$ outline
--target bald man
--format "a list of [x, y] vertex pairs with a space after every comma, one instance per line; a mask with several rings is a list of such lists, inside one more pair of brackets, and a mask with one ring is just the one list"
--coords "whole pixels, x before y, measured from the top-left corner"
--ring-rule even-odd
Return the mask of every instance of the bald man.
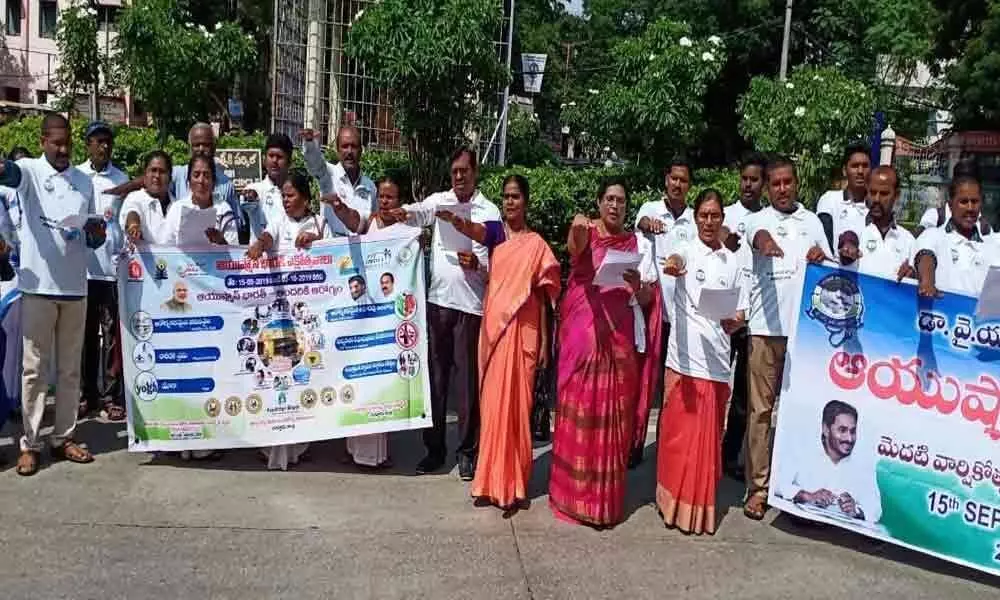
[[371, 179], [364, 175], [361, 168], [362, 149], [360, 131], [354, 126], [345, 126], [338, 131], [336, 142], [338, 163], [334, 165], [325, 160], [314, 131], [307, 129], [301, 132], [304, 159], [310, 174], [319, 181], [323, 203], [324, 227], [332, 237], [363, 233], [370, 216], [376, 209], [377, 196], [375, 186]]
[[[216, 151], [216, 139], [214, 130], [210, 124], [199, 121], [189, 131], [188, 140], [192, 158], [199, 156], [207, 157], [214, 162]], [[215, 202], [225, 201], [230, 207], [237, 220], [237, 226], [242, 228], [242, 213], [233, 183], [225, 174], [223, 169], [216, 162], [215, 175], [215, 185], [213, 195]], [[183, 198], [190, 193], [187, 179], [188, 165], [175, 165], [171, 177], [171, 189], [175, 198], [179, 199]]]

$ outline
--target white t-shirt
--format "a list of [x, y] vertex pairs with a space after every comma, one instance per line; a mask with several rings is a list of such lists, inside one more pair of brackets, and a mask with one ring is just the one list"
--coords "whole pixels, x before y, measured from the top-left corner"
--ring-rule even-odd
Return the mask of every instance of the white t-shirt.
[[744, 268], [744, 274], [748, 279], [751, 275], [753, 260], [753, 254], [751, 243], [747, 236], [753, 225], [753, 221], [763, 208], [757, 211], [750, 211], [740, 200], [724, 208], [724, 225], [730, 232], [739, 236], [740, 244], [736, 252], [739, 262]]
[[817, 204], [816, 215], [826, 214], [830, 216], [833, 223], [832, 258], [837, 258], [839, 255], [838, 251], [840, 235], [847, 231], [852, 231], [860, 237], [867, 224], [867, 218], [869, 210], [865, 202], [856, 202], [849, 198], [847, 190], [835, 190], [824, 193], [820, 198]]
[[256, 240], [261, 232], [274, 220], [284, 214], [282, 191], [280, 187], [275, 185], [268, 176], [261, 180], [247, 186], [245, 190], [253, 190], [257, 195], [257, 202], [243, 202], [241, 208], [247, 212], [250, 222], [251, 242]]
[[[458, 203], [457, 197], [452, 190], [429, 195], [424, 201], [403, 206], [410, 216], [410, 224], [422, 227], [433, 227], [433, 238], [431, 250], [431, 277], [428, 302], [435, 305], [481, 316], [490, 256], [485, 245], [472, 241], [472, 250], [479, 260], [479, 269], [475, 271], [466, 270], [460, 266], [456, 252], [445, 249], [441, 242], [440, 221], [435, 216], [438, 205], [452, 205]], [[471, 199], [471, 220], [476, 223], [497, 222], [501, 220], [499, 209], [477, 190]]]
[[283, 210], [278, 217], [271, 219], [264, 231], [271, 235], [274, 241], [270, 252], [286, 252], [295, 250], [295, 242], [300, 234], [306, 232], [320, 234], [322, 229], [319, 216], [309, 214], [298, 220], [292, 219]]
[[785, 214], [770, 206], [761, 210], [755, 218], [747, 240], [751, 245], [758, 231], [767, 230], [784, 253], [784, 257], [767, 257], [754, 250], [748, 321], [751, 335], [775, 337], [787, 337], [791, 335], [797, 316], [804, 280], [807, 253], [813, 246], [819, 246], [829, 258], [831, 253], [822, 225], [817, 216], [800, 205], [792, 214]]
[[[133, 212], [137, 213], [140, 220], [142, 239], [148, 244], [157, 244], [164, 230], [166, 219], [160, 200], [148, 194], [143, 188], [129, 194], [123, 203], [119, 218], [119, 223], [123, 231], [126, 229], [128, 215]], [[176, 202], [171, 195], [167, 208], [167, 213]]]
[[[920, 227], [924, 229], [932, 229], [938, 227], [939, 217], [939, 209], [931, 207], [927, 209], [923, 214], [919, 222]], [[943, 207], [944, 213], [944, 224], [947, 224], [951, 218], [951, 212], [950, 207], [946, 202]]]
[[103, 171], [97, 173], [88, 160], [76, 167], [93, 181], [94, 213], [103, 215], [106, 223], [107, 237], [103, 246], [93, 252], [88, 261], [88, 276], [90, 280], [117, 281], [116, 264], [116, 257], [123, 244], [123, 235], [119, 220], [119, 214], [122, 204], [121, 197], [103, 194], [105, 190], [129, 182], [128, 176], [112, 164], [107, 165]]
[[[184, 207], [197, 208], [192, 199], [189, 195], [171, 204], [157, 243], [164, 245], [177, 245], [180, 238], [181, 217]], [[222, 200], [215, 200], [213, 206], [216, 212], [216, 227], [223, 235], [228, 245], [238, 245], [238, 225], [229, 204]], [[205, 246], [212, 243], [202, 234]]]
[[980, 295], [989, 267], [995, 265], [1000, 265], [1000, 242], [995, 234], [988, 236], [984, 239], [977, 229], [973, 240], [967, 239], [953, 229], [951, 222], [944, 226], [925, 230], [916, 241], [913, 262], [916, 266], [916, 255], [923, 250], [933, 252], [937, 261], [935, 276], [936, 287], [941, 290], [976, 297]]
[[912, 258], [916, 241], [913, 235], [904, 228], [894, 224], [886, 233], [884, 239], [877, 225], [871, 223], [859, 235], [859, 249], [861, 253], [860, 259], [846, 268], [853, 268], [862, 273], [895, 280], [901, 266]]
[[[650, 242], [654, 251], [653, 259], [658, 271], [662, 269], [661, 263], [673, 253], [674, 248], [698, 237], [695, 221], [695, 213], [691, 207], [686, 207], [680, 216], [675, 218], [668, 206], [666, 199], [644, 203], [638, 211], [635, 222], [635, 230]], [[669, 312], [668, 299], [673, 297], [674, 278], [665, 276], [659, 277], [664, 306], [663, 320], [669, 323]], [[639, 222], [646, 217], [664, 222], [664, 232], [656, 235], [643, 233], [638, 231]]]
[[670, 303], [672, 328], [669, 336], [666, 363], [667, 367], [681, 374], [718, 382], [729, 383], [731, 374], [730, 351], [730, 336], [725, 333], [720, 322], [703, 316], [697, 309], [702, 289], [741, 289], [738, 310], [746, 310], [748, 306], [749, 290], [738, 256], [723, 246], [718, 250], [713, 250], [697, 239], [675, 248], [673, 253], [681, 256], [685, 261], [686, 274], [677, 278], [673, 297]]
[[[352, 183], [341, 163], [333, 164], [327, 163], [318, 144], [314, 142], [303, 142], [303, 156], [310, 174], [318, 180], [321, 193], [324, 195], [334, 193], [347, 205], [359, 213], [362, 224], [367, 223], [369, 216], [376, 210], [377, 196], [376, 188], [372, 180], [362, 173], [356, 183]], [[322, 212], [326, 226], [332, 236], [355, 235], [337, 218], [330, 205], [324, 204]]]
[[[779, 486], [776, 491], [777, 495], [791, 502], [800, 491], [814, 493], [822, 489], [828, 490], [836, 496], [846, 493], [852, 497], [864, 515], [864, 522], [875, 523], [881, 518], [881, 498], [876, 479], [876, 473], [874, 465], [861, 462], [853, 453], [835, 463], [826, 453], [818, 439], [816, 443], [798, 453], [796, 459], [797, 467], [791, 480]], [[839, 505], [835, 502], [828, 510], [839, 510]]]
[[78, 169], [72, 166], [61, 172], [56, 171], [44, 157], [21, 159], [16, 163], [22, 173], [21, 181], [16, 190], [21, 203], [23, 225], [20, 232], [20, 259], [19, 288], [25, 293], [59, 296], [83, 297], [87, 295], [87, 262], [92, 251], [86, 245], [86, 236], [81, 228], [60, 225], [68, 217], [85, 217], [93, 213], [93, 186], [90, 178]]

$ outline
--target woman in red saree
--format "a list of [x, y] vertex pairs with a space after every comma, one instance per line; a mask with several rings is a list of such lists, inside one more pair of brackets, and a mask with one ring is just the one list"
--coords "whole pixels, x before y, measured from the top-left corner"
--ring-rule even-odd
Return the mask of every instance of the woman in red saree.
[[[571, 272], [560, 310], [557, 407], [550, 482], [550, 507], [560, 520], [602, 528], [612, 526], [624, 520], [625, 484], [636, 410], [641, 394], [656, 382], [645, 373], [655, 373], [655, 368], [644, 369], [646, 360], [655, 358], [660, 341], [648, 342], [641, 306], [652, 306], [652, 319], [661, 319], [654, 283], [657, 277], [649, 241], [623, 229], [628, 193], [621, 179], [603, 182], [597, 199], [601, 217], [594, 221], [577, 214], [569, 232], [568, 248], [571, 259]], [[625, 271], [621, 285], [597, 286], [594, 281], [597, 270], [610, 250], [639, 254], [643, 258], [638, 268]], [[648, 347], [650, 357], [643, 354]]]
[[[716, 529], [716, 489], [721, 473], [721, 444], [731, 374], [730, 335], [744, 326], [748, 291], [742, 264], [735, 253], [722, 245], [720, 233], [723, 221], [722, 199], [717, 191], [708, 188], [695, 201], [695, 219], [698, 237], [674, 248], [664, 267], [664, 274], [676, 278], [673, 301], [668, 303], [672, 328], [667, 352], [663, 407], [661, 411], [657, 455], [656, 504], [666, 525], [693, 534], [713, 534]], [[739, 289], [738, 299], [730, 314], [707, 316], [698, 310], [699, 300], [704, 289]]]
[[553, 305], [560, 291], [560, 265], [543, 238], [526, 226], [525, 211], [529, 198], [529, 184], [523, 176], [513, 175], [504, 179], [503, 206], [506, 240], [493, 250], [479, 343], [481, 426], [478, 465], [471, 489], [472, 497], [507, 510], [515, 510], [526, 502], [532, 462], [531, 414], [536, 366], [546, 366], [549, 354], [545, 304]]

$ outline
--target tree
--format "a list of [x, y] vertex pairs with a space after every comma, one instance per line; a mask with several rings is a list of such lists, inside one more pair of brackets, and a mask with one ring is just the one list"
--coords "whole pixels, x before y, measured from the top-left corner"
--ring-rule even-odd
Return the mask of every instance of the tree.
[[691, 39], [691, 26], [662, 18], [650, 26], [639, 36], [627, 38], [614, 47], [611, 58], [615, 73], [605, 78], [602, 87], [589, 89], [585, 95], [567, 104], [564, 117], [578, 137], [593, 148], [608, 145], [620, 153], [637, 154], [660, 163], [694, 143], [702, 131], [704, 98], [708, 86], [719, 74], [726, 57], [722, 39], [714, 35], [705, 39]]
[[498, 59], [494, 41], [502, 20], [502, 7], [499, 0], [382, 0], [364, 11], [352, 26], [348, 36], [347, 53], [364, 64], [366, 71], [381, 85], [389, 89], [396, 109], [396, 118], [407, 141], [412, 166], [413, 192], [420, 199], [443, 181], [449, 155], [484, 100], [492, 98], [510, 79], [509, 71]]
[[739, 130], [759, 151], [789, 154], [797, 161], [801, 185], [800, 197], [807, 199], [815, 198], [828, 187], [830, 174], [840, 165], [842, 149], [848, 144], [869, 138], [876, 104], [876, 93], [869, 85], [849, 78], [835, 68], [801, 67], [793, 71], [786, 83], [773, 78], [756, 77], [738, 103], [742, 118]]
[[946, 81], [949, 85], [945, 92], [946, 103], [952, 111], [955, 127], [962, 129], [995, 129], [1000, 127], [1000, 0], [971, 0], [945, 2], [938, 0], [937, 4], [941, 10], [940, 27], [936, 41], [935, 50], [939, 59], [953, 62], [945, 72]]
[[226, 99], [237, 75], [254, 67], [256, 58], [255, 42], [252, 35], [242, 30], [235, 22], [220, 21], [211, 29], [203, 25], [195, 26], [190, 20], [187, 2], [172, 0], [135, 0], [124, 9], [119, 17], [116, 58], [121, 68], [124, 82], [134, 96], [152, 112], [163, 139], [171, 131], [180, 132], [194, 120], [207, 117], [212, 114], [228, 115]]
[[92, 93], [100, 81], [102, 62], [97, 41], [97, 10], [89, 6], [75, 5], [63, 10], [60, 15], [56, 36], [60, 57], [60, 62], [56, 75], [60, 96], [58, 104], [59, 110], [66, 111], [73, 110], [78, 92]]

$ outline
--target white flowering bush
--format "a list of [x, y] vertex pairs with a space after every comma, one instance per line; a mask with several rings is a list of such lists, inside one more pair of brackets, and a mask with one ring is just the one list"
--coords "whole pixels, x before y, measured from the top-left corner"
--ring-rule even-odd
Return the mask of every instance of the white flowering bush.
[[798, 164], [802, 189], [800, 196], [810, 202], [826, 189], [830, 175], [839, 165], [843, 148], [850, 143], [865, 139], [870, 136], [877, 100], [875, 91], [865, 83], [851, 79], [835, 68], [802, 67], [793, 71], [785, 83], [770, 78], [755, 77], [740, 100], [738, 109], [741, 113], [740, 132], [758, 151], [785, 154], [793, 157]]
[[562, 107], [562, 120], [588, 151], [600, 152], [606, 145], [622, 156], [642, 155], [646, 159], [662, 161], [692, 145], [702, 131], [706, 89], [717, 79], [726, 60], [726, 49], [721, 37], [696, 38], [688, 24], [662, 19], [649, 26], [642, 35], [622, 40], [612, 51], [613, 69], [608, 71], [603, 88], [591, 90]]

